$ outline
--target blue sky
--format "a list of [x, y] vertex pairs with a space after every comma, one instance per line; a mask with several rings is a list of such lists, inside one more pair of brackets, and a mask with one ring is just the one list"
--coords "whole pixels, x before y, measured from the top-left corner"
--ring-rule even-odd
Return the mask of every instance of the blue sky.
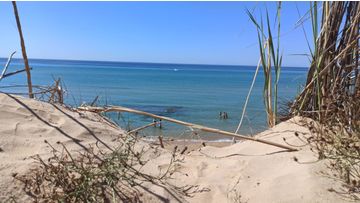
[[[260, 17], [260, 12], [264, 13], [267, 7], [272, 18], [276, 11], [276, 2], [130, 2], [18, 2], [18, 7], [28, 54], [28, 58], [61, 59], [112, 61], [147, 62], [207, 64], [227, 64], [256, 65], [259, 57], [256, 30], [246, 13], [246, 9], [254, 10], [256, 16]], [[282, 12], [282, 37], [281, 44], [284, 55], [283, 66], [308, 66], [308, 61], [307, 57], [295, 55], [309, 53], [303, 32], [300, 27], [295, 29], [295, 25], [299, 18], [296, 8], [296, 4], [303, 15], [309, 8], [309, 2], [284, 2]], [[0, 26], [1, 30], [0, 45], [0, 57], [6, 57], [14, 50], [18, 51], [16, 57], [21, 57], [19, 38], [11, 2], [0, 2]], [[311, 28], [307, 21], [306, 29]]]

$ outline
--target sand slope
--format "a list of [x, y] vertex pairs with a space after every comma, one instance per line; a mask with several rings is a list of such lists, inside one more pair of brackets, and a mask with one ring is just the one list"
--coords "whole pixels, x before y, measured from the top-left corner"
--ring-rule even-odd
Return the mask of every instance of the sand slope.
[[13, 179], [11, 175], [15, 173], [23, 173], [31, 167], [33, 162], [32, 156], [38, 154], [44, 157], [50, 156], [51, 148], [43, 141], [47, 140], [50, 143], [55, 146], [57, 142], [63, 143], [71, 150], [76, 151], [95, 143], [98, 141], [103, 148], [110, 147], [112, 140], [124, 132], [105, 124], [100, 116], [92, 114], [80, 114], [69, 110], [63, 107], [33, 100], [11, 95], [0, 94], [0, 147], [2, 152], [0, 152], [0, 196], [4, 197], [19, 190], [13, 183]]
[[[187, 200], [191, 202], [306, 202], [341, 202], [346, 201], [336, 193], [327, 191], [330, 189], [340, 190], [340, 183], [326, 177], [319, 172], [323, 171], [327, 171], [324, 161], [317, 161], [316, 154], [310, 150], [310, 146], [304, 146], [305, 137], [310, 136], [307, 128], [298, 125], [300, 118], [294, 118], [258, 135], [263, 138], [280, 143], [284, 143], [283, 137], [287, 143], [295, 146], [299, 146], [300, 151], [294, 152], [287, 152], [281, 149], [264, 144], [247, 141], [231, 145], [227, 147], [219, 148], [208, 146], [192, 152], [186, 156], [183, 164], [181, 164], [180, 171], [183, 174], [177, 174], [174, 183], [181, 185], [197, 185], [209, 191], [196, 194]], [[160, 160], [154, 160], [154, 165], [159, 164]], [[296, 131], [301, 139], [294, 135]], [[164, 165], [167, 158], [163, 158]], [[294, 159], [298, 159], [297, 163]]]
[[[208, 146], [182, 156], [183, 160], [178, 166], [178, 171], [170, 182], [176, 186], [196, 185], [197, 192], [188, 197], [180, 197], [163, 188], [148, 184], [143, 185], [154, 194], [145, 195], [143, 201], [148, 202], [177, 202], [181, 201], [198, 202], [332, 202], [339, 202], [343, 201], [340, 196], [327, 190], [333, 188], [338, 188], [339, 184], [328, 178], [322, 176], [319, 172], [326, 169], [324, 161], [318, 162], [315, 155], [308, 146], [302, 146], [298, 152], [287, 152], [275, 147], [249, 141], [244, 141], [227, 147], [219, 148]], [[20, 190], [19, 186], [15, 184], [11, 175], [15, 173], [25, 173], [32, 165], [33, 160], [28, 157], [38, 154], [44, 157], [49, 155], [50, 150], [44, 140], [50, 143], [62, 142], [73, 151], [80, 150], [92, 143], [99, 142], [102, 147], [112, 147], [113, 140], [125, 132], [107, 124], [101, 117], [91, 113], [82, 114], [71, 111], [63, 107], [11, 95], [0, 94], [0, 147], [2, 151], [0, 155], [0, 199], [4, 200], [11, 195], [16, 195]], [[298, 125], [299, 118], [294, 118], [258, 135], [266, 139], [283, 143], [283, 138], [293, 145], [300, 146], [304, 144], [299, 138], [295, 136], [295, 132], [299, 133], [301, 138], [309, 135], [307, 129]], [[151, 157], [151, 161], [142, 170], [155, 175], [160, 173], [160, 169], [166, 168], [169, 163], [171, 152], [160, 150], [160, 155]], [[138, 145], [145, 145], [141, 141]], [[293, 161], [295, 156], [298, 162]], [[152, 156], [150, 152], [147, 156]]]

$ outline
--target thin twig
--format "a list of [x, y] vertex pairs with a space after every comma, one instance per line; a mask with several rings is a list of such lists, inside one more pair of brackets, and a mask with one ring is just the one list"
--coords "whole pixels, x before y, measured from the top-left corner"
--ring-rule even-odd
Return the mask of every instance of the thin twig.
[[7, 77], [5, 75], [9, 65], [11, 62], [13, 56], [16, 52], [15, 50], [9, 57], [3, 70], [0, 76], [0, 81], [5, 77]]
[[251, 86], [250, 87], [249, 91], [247, 95], [245, 103], [243, 109], [240, 121], [238, 126], [235, 132], [237, 134], [241, 127], [243, 120], [246, 110], [248, 102], [249, 99], [255, 82], [258, 72], [261, 62], [261, 58], [260, 58], [255, 72], [254, 75]]

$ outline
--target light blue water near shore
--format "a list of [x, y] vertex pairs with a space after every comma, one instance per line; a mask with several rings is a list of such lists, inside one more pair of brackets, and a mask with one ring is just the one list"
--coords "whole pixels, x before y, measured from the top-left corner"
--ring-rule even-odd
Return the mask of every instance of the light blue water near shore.
[[[101, 104], [125, 106], [190, 122], [234, 132], [238, 124], [243, 106], [255, 71], [255, 67], [245, 66], [197, 65], [136, 63], [51, 60], [44, 60], [32, 59], [29, 64], [33, 68], [32, 73], [33, 84], [40, 85], [48, 85], [53, 83], [53, 78], [61, 77], [67, 89], [66, 103], [75, 106], [85, 102], [90, 103], [99, 94]], [[241, 134], [254, 134], [266, 129], [266, 116], [262, 96], [263, 83], [264, 79], [263, 72], [260, 71], [248, 104], [246, 118], [240, 131]], [[284, 67], [281, 72], [281, 77], [279, 87], [279, 95], [280, 101], [288, 101], [293, 99], [300, 89], [300, 85], [304, 83], [306, 76], [307, 68]], [[0, 91], [7, 92], [25, 92], [26, 88], [4, 88], [4, 86], [26, 84], [25, 72], [14, 76], [3, 79], [0, 83]], [[168, 123], [164, 123], [164, 130], [150, 128], [144, 133], [150, 136], [161, 133], [167, 136], [179, 137], [186, 128]], [[128, 114], [122, 114], [125, 121], [117, 119], [118, 115], [112, 114], [111, 117], [125, 127], [129, 122], [132, 127], [138, 127], [153, 121], [152, 119]], [[10, 67], [9, 72], [23, 67], [20, 60], [14, 60]], [[230, 119], [224, 120], [218, 119], [220, 110], [228, 113]], [[0, 59], [0, 67], [4, 66], [6, 59]], [[220, 138], [215, 135], [205, 135], [211, 138]]]

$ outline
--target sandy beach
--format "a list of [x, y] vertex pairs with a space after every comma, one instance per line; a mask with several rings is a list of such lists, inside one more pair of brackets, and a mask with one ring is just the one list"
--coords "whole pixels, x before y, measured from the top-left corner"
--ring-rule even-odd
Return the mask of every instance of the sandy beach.
[[[235, 144], [228, 143], [211, 143], [204, 146], [200, 143], [194, 143], [174, 140], [165, 143], [165, 149], [159, 149], [156, 145], [140, 140], [137, 144], [140, 148], [157, 149], [148, 151], [145, 155], [151, 157], [150, 161], [142, 168], [143, 172], [155, 175], [168, 165], [175, 145], [180, 152], [185, 146], [189, 148], [180, 157], [184, 160], [177, 165], [177, 170], [168, 182], [176, 186], [193, 185], [198, 189], [188, 196], [174, 194], [163, 188], [147, 183], [143, 185], [148, 191], [142, 189], [142, 201], [147, 202], [340, 202], [345, 201], [342, 196], [332, 191], [339, 191], [341, 185], [321, 173], [327, 171], [326, 161], [318, 161], [317, 156], [304, 141], [309, 135], [308, 129], [299, 125], [302, 119], [295, 117], [255, 136], [268, 140], [297, 147], [300, 151], [288, 152], [276, 147], [250, 141], [241, 141]], [[1, 200], [5, 201], [15, 197], [18, 202], [29, 202], [29, 197], [22, 192], [22, 185], [12, 177], [26, 173], [36, 165], [31, 157], [38, 155], [45, 159], [51, 155], [51, 149], [45, 141], [56, 147], [60, 147], [55, 143], [62, 143], [72, 152], [80, 151], [92, 144], [96, 144], [104, 149], [115, 147], [115, 140], [120, 136], [127, 135], [124, 131], [113, 126], [97, 114], [86, 112], [77, 112], [59, 105], [51, 104], [17, 96], [5, 94], [0, 94], [0, 179]]]
[[0, 16], [3, 33], [0, 40], [0, 202], [94, 202], [113, 203], [117, 202], [192, 203], [260, 203], [327, 202], [332, 203], [360, 201], [360, 33], [360, 3], [356, 1], [261, 2], [34, 2], [1, 2]]

